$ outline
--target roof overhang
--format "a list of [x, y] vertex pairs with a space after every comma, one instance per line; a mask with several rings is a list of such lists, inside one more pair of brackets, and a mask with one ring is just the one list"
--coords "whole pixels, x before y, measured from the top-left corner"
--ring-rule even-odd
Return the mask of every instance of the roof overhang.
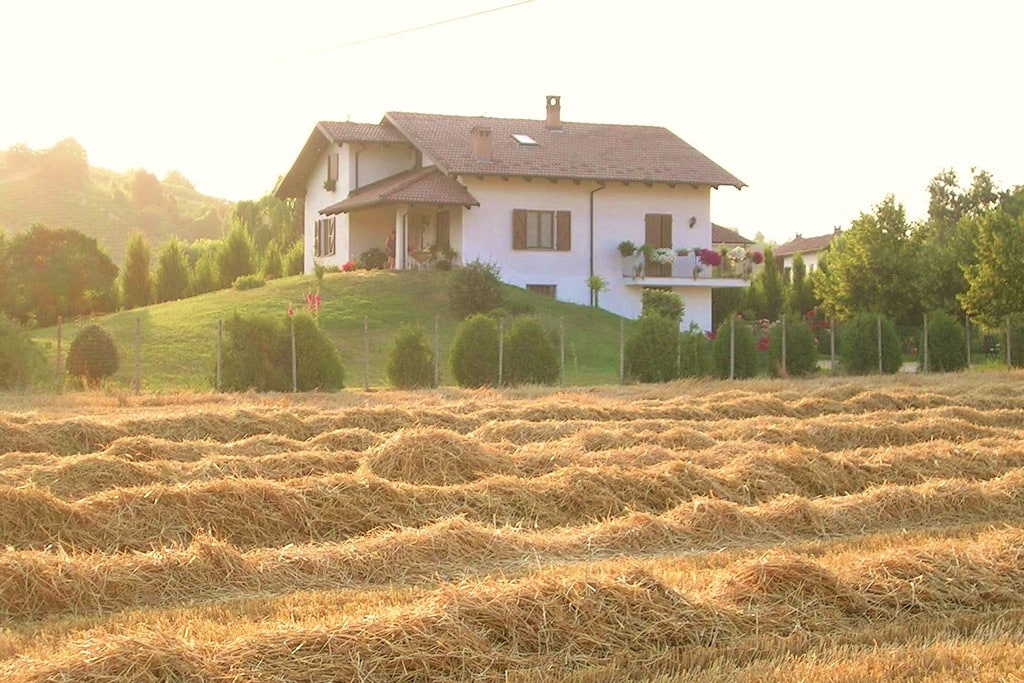
[[345, 200], [322, 209], [319, 213], [325, 215], [334, 215], [389, 204], [397, 204], [478, 207], [480, 202], [463, 186], [454, 178], [445, 174], [435, 167], [426, 167], [404, 171], [353, 191]]

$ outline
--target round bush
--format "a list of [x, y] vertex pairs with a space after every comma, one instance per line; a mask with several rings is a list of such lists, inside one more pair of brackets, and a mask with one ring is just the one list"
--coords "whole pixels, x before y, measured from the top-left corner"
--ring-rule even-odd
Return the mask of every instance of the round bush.
[[[786, 323], [786, 374], [791, 377], [811, 374], [817, 370], [817, 351], [813, 330], [800, 315], [786, 315], [785, 319]], [[782, 324], [774, 324], [769, 331], [769, 358], [768, 371], [771, 376], [780, 376], [782, 372]]]
[[[755, 339], [751, 327], [745, 322], [738, 319], [735, 323], [735, 332], [734, 375], [736, 379], [753, 377], [757, 371], [758, 359]], [[712, 347], [715, 375], [722, 379], [728, 379], [730, 374], [730, 319], [725, 319], [718, 329]]]
[[119, 357], [115, 341], [106, 330], [97, 324], [89, 324], [78, 333], [70, 345], [67, 357], [67, 370], [69, 375], [82, 378], [89, 387], [97, 387], [101, 380], [114, 374], [119, 368]]
[[640, 317], [627, 338], [625, 349], [625, 365], [628, 376], [636, 381], [648, 383], [670, 381], [678, 376], [677, 364], [678, 342], [679, 335], [678, 323], [656, 312], [648, 312]]
[[684, 310], [684, 305], [680, 296], [673, 292], [659, 289], [645, 288], [642, 294], [642, 315], [651, 312], [657, 312], [665, 317], [678, 323], [682, 321]]
[[499, 268], [495, 265], [476, 260], [466, 265], [453, 270], [449, 276], [447, 291], [448, 307], [457, 318], [465, 318], [475, 314], [487, 313], [502, 305], [502, 297]]
[[498, 327], [495, 320], [485, 315], [477, 314], [468, 318], [460, 324], [452, 344], [450, 360], [452, 374], [459, 386], [468, 387], [496, 386], [498, 378]]
[[235, 279], [232, 285], [234, 289], [242, 291], [258, 288], [264, 286], [266, 283], [264, 279], [257, 275], [244, 275]]
[[429, 387], [433, 386], [434, 372], [434, 356], [423, 330], [419, 325], [406, 325], [400, 329], [389, 351], [386, 369], [388, 380], [395, 387], [408, 389]]
[[222, 349], [222, 374], [221, 389], [228, 391], [245, 391], [251, 389], [259, 391], [285, 391], [291, 389], [290, 358], [290, 337], [288, 341], [287, 370], [282, 361], [282, 335], [279, 325], [270, 318], [243, 318], [237, 314], [225, 321]]
[[5, 390], [26, 389], [42, 381], [46, 373], [46, 363], [41, 350], [29, 337], [26, 331], [14, 320], [0, 313], [0, 389]]
[[[849, 374], [860, 375], [878, 373], [878, 341], [877, 314], [869, 313], [859, 313], [844, 325], [839, 340], [839, 355], [843, 366]], [[902, 358], [899, 335], [893, 322], [886, 317], [882, 317], [881, 335], [882, 345], [882, 369], [884, 373], [892, 374], [898, 371], [902, 364]]]
[[711, 342], [707, 335], [694, 326], [687, 332], [680, 334], [679, 345], [679, 376], [690, 378], [704, 377], [710, 375], [712, 370], [712, 363]]
[[964, 329], [957, 319], [945, 312], [940, 311], [928, 315], [928, 352], [929, 370], [935, 372], [945, 372], [961, 370], [967, 368], [967, 360], [966, 339]]
[[526, 317], [515, 320], [505, 331], [503, 354], [503, 381], [508, 385], [529, 384], [553, 384], [559, 377], [559, 362], [556, 349], [542, 323], [535, 318]]
[[[344, 387], [345, 373], [338, 350], [313, 317], [307, 314], [292, 315], [295, 330], [296, 364], [297, 387], [299, 391], [338, 391]], [[282, 328], [283, 364], [287, 371], [290, 390], [291, 348], [290, 331], [288, 327], [288, 319], [285, 318]]]

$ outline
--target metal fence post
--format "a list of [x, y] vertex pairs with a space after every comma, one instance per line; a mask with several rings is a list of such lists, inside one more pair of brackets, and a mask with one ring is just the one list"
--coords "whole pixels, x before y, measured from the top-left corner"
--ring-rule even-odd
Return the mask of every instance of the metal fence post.
[[503, 364], [504, 342], [504, 334], [505, 320], [503, 316], [499, 321], [498, 355], [498, 387], [502, 386], [503, 382]]
[[297, 369], [296, 346], [294, 319], [294, 317], [290, 319], [291, 353], [291, 363], [292, 385], [292, 389], [293, 393], [297, 392]]
[[782, 372], [783, 376], [788, 376], [787, 351], [787, 318], [784, 314], [782, 317], [782, 351], [781, 355], [782, 363]]
[[625, 323], [624, 319], [620, 319], [619, 369], [619, 378], [620, 384], [625, 384]]
[[877, 351], [878, 371], [879, 375], [883, 374], [882, 351], [881, 329], [882, 325], [882, 317], [879, 313], [877, 317]]
[[560, 359], [560, 386], [564, 387], [565, 383], [565, 336], [564, 317], [560, 317], [559, 322]]
[[735, 315], [732, 315], [730, 319], [730, 368], [729, 379], [734, 381], [735, 377]]
[[218, 318], [217, 346], [216, 363], [216, 389], [219, 393], [221, 389], [222, 383], [222, 349], [223, 327], [223, 320]]
[[435, 315], [434, 322], [434, 368], [433, 387], [436, 389], [439, 385], [439, 317]]
[[56, 351], [57, 355], [56, 362], [56, 378], [58, 391], [61, 391], [63, 387], [63, 369], [62, 346], [62, 316], [59, 315], [57, 319], [57, 347]]
[[135, 341], [135, 364], [134, 393], [138, 396], [141, 392], [141, 316], [137, 316], [136, 320]]
[[836, 346], [835, 323], [834, 317], [830, 317], [829, 322], [830, 346], [830, 373], [834, 374], [836, 370]]
[[369, 391], [370, 379], [370, 352], [369, 331], [368, 316], [364, 316], [364, 391]]
[[1006, 320], [1006, 351], [1007, 369], [1012, 370], [1011, 333], [1011, 315], [1007, 313]]
[[967, 363], [967, 368], [971, 369], [971, 335], [969, 315], [965, 315], [965, 337], [966, 341]]
[[923, 363], [922, 365], [924, 373], [928, 373], [930, 369], [929, 347], [928, 328], [928, 317], [926, 312], [923, 316], [924, 327], [923, 332]]

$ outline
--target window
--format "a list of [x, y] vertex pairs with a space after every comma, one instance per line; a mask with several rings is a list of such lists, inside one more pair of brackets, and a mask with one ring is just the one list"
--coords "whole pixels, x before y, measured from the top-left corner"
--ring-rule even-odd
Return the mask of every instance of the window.
[[445, 247], [450, 248], [450, 215], [448, 211], [440, 211], [436, 217], [436, 228], [435, 243], [438, 248]]
[[331, 192], [335, 191], [337, 184], [339, 173], [339, 156], [336, 152], [327, 156], [327, 178], [324, 183], [324, 188]]
[[552, 249], [554, 246], [554, 214], [550, 211], [527, 211], [527, 231], [526, 248]]
[[571, 213], [567, 211], [556, 211], [516, 209], [513, 213], [513, 250], [546, 250], [567, 251], [571, 250]]
[[524, 134], [512, 134], [512, 136], [520, 145], [533, 146], [537, 146], [539, 143], [528, 135]]
[[[645, 214], [645, 244], [658, 248], [672, 248], [672, 216], [668, 214]], [[670, 277], [672, 273], [672, 264], [645, 263], [645, 272], [646, 276], [663, 277]]]
[[314, 256], [333, 256], [336, 252], [336, 217], [331, 217], [317, 220], [315, 224], [314, 237]]
[[544, 284], [527, 284], [526, 287], [527, 291], [536, 294], [552, 299], [556, 299], [556, 285]]

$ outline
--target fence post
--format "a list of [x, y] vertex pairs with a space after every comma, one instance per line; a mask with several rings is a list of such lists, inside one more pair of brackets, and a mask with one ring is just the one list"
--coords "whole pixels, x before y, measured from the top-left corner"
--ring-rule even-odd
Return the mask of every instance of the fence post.
[[625, 384], [625, 364], [624, 360], [625, 340], [625, 328], [624, 330], [625, 323], [624, 319], [620, 319], [619, 369], [619, 378], [620, 384]]
[[439, 317], [435, 315], [434, 322], [434, 367], [433, 388], [437, 389], [439, 386]]
[[924, 373], [928, 373], [930, 369], [929, 359], [928, 319], [927, 312], [923, 316], [924, 327], [923, 334], [923, 363], [922, 365]]
[[787, 349], [787, 324], [786, 315], [782, 315], [782, 375], [788, 378]]
[[965, 314], [965, 337], [966, 341], [967, 363], [967, 368], [971, 369], [971, 336], [969, 315]]
[[1007, 369], [1012, 370], [1011, 338], [1011, 315], [1007, 313], [1006, 320], [1006, 351]]
[[730, 319], [730, 368], [729, 379], [734, 381], [735, 377], [735, 315], [733, 314]]
[[504, 326], [505, 322], [504, 317], [499, 319], [498, 359], [498, 387], [502, 386], [503, 382], [503, 368]]
[[364, 391], [369, 391], [370, 377], [370, 354], [369, 331], [368, 316], [364, 316]]
[[141, 392], [141, 316], [137, 316], [136, 320], [135, 349], [135, 364], [134, 393], [138, 396]]
[[877, 317], [877, 331], [876, 335], [877, 341], [877, 351], [878, 371], [879, 375], [883, 374], [882, 353], [881, 328], [882, 317], [879, 313]]
[[223, 320], [218, 318], [217, 346], [216, 359], [216, 391], [220, 392], [222, 384], [222, 348], [223, 326]]
[[830, 373], [835, 375], [836, 367], [836, 355], [835, 332], [835, 322], [834, 317], [830, 317], [829, 322], [830, 344]]
[[58, 316], [57, 323], [57, 339], [56, 378], [58, 391], [62, 391], [63, 381], [63, 370], [62, 347], [62, 316]]
[[564, 317], [560, 317], [559, 325], [560, 341], [560, 386], [564, 387], [565, 383], [565, 338]]
[[290, 320], [291, 353], [291, 363], [292, 389], [293, 393], [297, 392], [297, 370], [296, 347], [296, 343], [294, 321], [294, 316]]

